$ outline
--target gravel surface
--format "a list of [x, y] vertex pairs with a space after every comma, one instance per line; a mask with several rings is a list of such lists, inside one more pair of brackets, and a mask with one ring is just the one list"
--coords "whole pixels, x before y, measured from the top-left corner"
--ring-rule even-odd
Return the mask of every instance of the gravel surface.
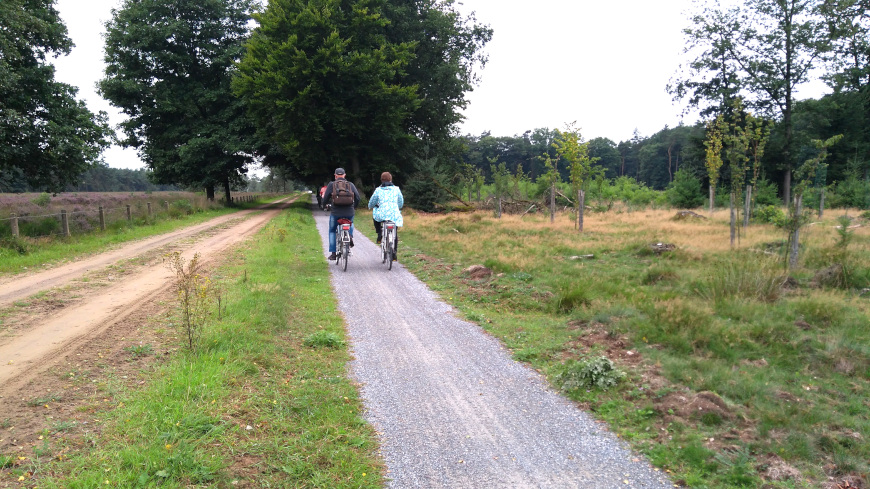
[[[539, 373], [511, 359], [510, 353], [477, 325], [457, 318], [458, 313], [398, 263], [390, 272], [380, 260], [380, 248], [357, 232], [346, 272], [331, 262], [332, 281], [340, 308], [346, 319], [354, 360], [351, 364], [352, 376], [360, 383], [368, 421], [378, 430], [390, 488], [594, 488], [615, 487], [638, 488], [670, 488], [674, 484], [595, 420], [550, 388]], [[326, 251], [328, 215], [315, 207], [314, 214]]]

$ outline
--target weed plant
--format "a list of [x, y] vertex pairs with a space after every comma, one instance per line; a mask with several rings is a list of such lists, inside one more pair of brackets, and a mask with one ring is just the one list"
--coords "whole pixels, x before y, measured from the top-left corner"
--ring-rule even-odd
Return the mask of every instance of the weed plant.
[[[566, 371], [581, 371], [586, 360], [602, 357], [627, 376], [608, 390], [593, 387], [577, 375], [567, 393], [679, 482], [693, 488], [765, 487], [786, 489], [823, 487], [833, 480], [865, 485], [864, 475], [870, 472], [870, 408], [864, 401], [870, 393], [870, 343], [865, 330], [870, 321], [870, 299], [860, 291], [870, 286], [857, 279], [833, 289], [815, 284], [812, 278], [834, 259], [844, 240], [833, 218], [805, 226], [801, 243], [805, 259], [787, 278], [783, 258], [767, 244], [783, 242], [784, 232], [772, 224], [749, 225], [737, 250], [730, 250], [728, 212], [718, 211], [708, 220], [672, 221], [673, 211], [645, 209], [630, 212], [593, 213], [587, 216], [584, 233], [576, 233], [567, 214], [551, 225], [544, 215], [490, 217], [488, 212], [442, 215], [406, 213], [402, 233], [403, 263], [467, 317], [498, 338], [522, 361], [547, 374], [558, 388], [567, 382]], [[856, 227], [847, 247], [856, 277], [863, 277], [870, 261], [870, 229]], [[472, 280], [462, 271], [474, 264], [486, 265], [495, 272], [490, 279]], [[649, 244], [672, 243], [676, 250], [658, 253]], [[372, 233], [361, 215], [359, 230]], [[592, 254], [592, 259], [571, 259]]]
[[[226, 288], [226, 314], [203, 332], [200, 348], [194, 353], [183, 349], [155, 364], [144, 387], [118, 393], [111, 410], [94, 413], [103, 429], [90, 439], [86, 450], [68, 452], [62, 461], [52, 461], [36, 474], [39, 488], [102, 487], [290, 487], [373, 488], [384, 486], [383, 467], [378, 455], [374, 430], [362, 419], [362, 407], [356, 388], [347, 377], [348, 354], [343, 324], [332, 295], [320, 239], [306, 202], [295, 206], [272, 222], [286, 230], [286, 240], [255, 239], [228, 258], [229, 263], [215, 274], [224, 277]], [[337, 340], [331, 348], [305, 347], [305, 339], [317, 335]]]

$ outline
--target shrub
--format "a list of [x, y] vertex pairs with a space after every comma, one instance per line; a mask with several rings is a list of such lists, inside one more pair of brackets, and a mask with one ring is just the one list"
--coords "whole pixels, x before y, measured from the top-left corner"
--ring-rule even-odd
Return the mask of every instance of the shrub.
[[587, 289], [581, 285], [573, 288], [562, 290], [555, 298], [555, 308], [557, 312], [569, 312], [581, 306], [588, 306], [591, 302]]
[[777, 301], [780, 297], [786, 277], [782, 275], [781, 271], [771, 266], [760, 265], [755, 260], [744, 260], [740, 261], [732, 261], [714, 266], [706, 280], [696, 287], [696, 291], [702, 298], [714, 301], [734, 297], [770, 303]]
[[193, 213], [193, 207], [190, 201], [186, 199], [181, 199], [172, 203], [171, 207], [177, 210], [183, 214], [189, 215]]
[[838, 183], [827, 196], [826, 206], [832, 208], [851, 208], [866, 209], [870, 208], [870, 181], [863, 180], [854, 175], [851, 175], [844, 180]]
[[316, 348], [338, 348], [344, 345], [343, 341], [336, 333], [324, 331], [319, 331], [310, 335], [304, 339], [304, 344], [309, 347]]
[[757, 222], [772, 224], [779, 228], [784, 228], [788, 220], [782, 208], [776, 205], [766, 205], [756, 209], [753, 216], [753, 220]]
[[33, 203], [41, 207], [47, 207], [51, 202], [51, 197], [47, 192], [42, 192], [41, 194], [33, 199], [32, 200]]
[[580, 362], [571, 362], [566, 365], [564, 370], [556, 376], [556, 382], [566, 392], [580, 389], [597, 388], [605, 390], [618, 384], [626, 376], [625, 372], [616, 369], [612, 361], [606, 357], [602, 356]]
[[777, 186], [766, 178], [762, 178], [757, 181], [756, 186], [753, 193], [754, 193], [753, 199], [756, 206], [778, 205], [782, 205], [782, 201], [778, 195], [778, 190]]
[[696, 208], [702, 205], [704, 201], [704, 197], [701, 191], [701, 184], [699, 180], [687, 170], [681, 168], [675, 175], [674, 180], [669, 186], [666, 192], [668, 202], [671, 206], [682, 209]]
[[11, 236], [7, 236], [0, 238], [0, 248], [3, 248], [11, 250], [21, 255], [25, 255], [29, 252], [29, 248], [26, 242], [19, 237]]

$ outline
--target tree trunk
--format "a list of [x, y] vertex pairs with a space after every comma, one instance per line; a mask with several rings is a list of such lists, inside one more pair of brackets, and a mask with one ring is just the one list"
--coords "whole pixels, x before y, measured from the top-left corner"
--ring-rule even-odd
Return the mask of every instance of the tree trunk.
[[819, 219], [822, 219], [825, 207], [825, 199], [826, 189], [822, 187], [820, 195], [820, 200], [818, 216]]
[[790, 168], [786, 170], [783, 183], [783, 187], [784, 201], [787, 206], [791, 200], [791, 170]]
[[709, 187], [709, 211], [711, 218], [712, 218], [714, 210], [714, 199], [715, 197], [714, 192], [714, 188], [711, 184]]
[[802, 211], [802, 195], [797, 195], [795, 198], [794, 208], [792, 218], [792, 234], [790, 238], [790, 245], [788, 263], [789, 270], [790, 269], [796, 268], [798, 262], [799, 244], [800, 218]]
[[229, 204], [231, 201], [230, 184], [229, 177], [225, 175], [223, 184], [226, 201]]
[[746, 188], [746, 192], [744, 206], [744, 229], [749, 227], [749, 223], [751, 203], [752, 186], [747, 184]]
[[214, 187], [213, 185], [209, 185], [205, 188], [207, 200], [212, 201], [216, 200], [215, 199], [215, 192]]
[[554, 221], [555, 215], [555, 182], [551, 187], [550, 211], [551, 223], [555, 222]]
[[[351, 158], [351, 170], [353, 177], [353, 182], [357, 187], [362, 186], [361, 176], [360, 171], [360, 164], [358, 155], [353, 154]], [[350, 180], [350, 178], [347, 179]]]
[[730, 194], [730, 202], [729, 206], [730, 216], [730, 246], [732, 249], [735, 247], [736, 233], [736, 219], [737, 219], [735, 211], [735, 195], [733, 191]]
[[496, 210], [496, 217], [500, 219], [502, 215], [502, 199], [501, 195], [499, 195], [496, 200], [497, 201]]
[[585, 190], [578, 190], [578, 232], [583, 232], [584, 219], [585, 197]]

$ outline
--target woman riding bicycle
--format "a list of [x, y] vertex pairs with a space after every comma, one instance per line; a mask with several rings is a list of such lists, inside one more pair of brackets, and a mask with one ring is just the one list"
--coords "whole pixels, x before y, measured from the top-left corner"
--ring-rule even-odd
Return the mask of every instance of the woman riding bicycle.
[[[381, 186], [376, 188], [368, 203], [368, 208], [373, 209], [373, 216], [374, 226], [377, 233], [377, 244], [381, 244], [382, 238], [382, 223], [385, 221], [393, 221], [397, 227], [403, 227], [403, 219], [400, 210], [403, 206], [404, 202], [403, 196], [400, 189], [392, 183], [392, 176], [388, 171], [381, 174]], [[397, 253], [398, 236], [396, 235], [395, 245], [394, 249]]]

